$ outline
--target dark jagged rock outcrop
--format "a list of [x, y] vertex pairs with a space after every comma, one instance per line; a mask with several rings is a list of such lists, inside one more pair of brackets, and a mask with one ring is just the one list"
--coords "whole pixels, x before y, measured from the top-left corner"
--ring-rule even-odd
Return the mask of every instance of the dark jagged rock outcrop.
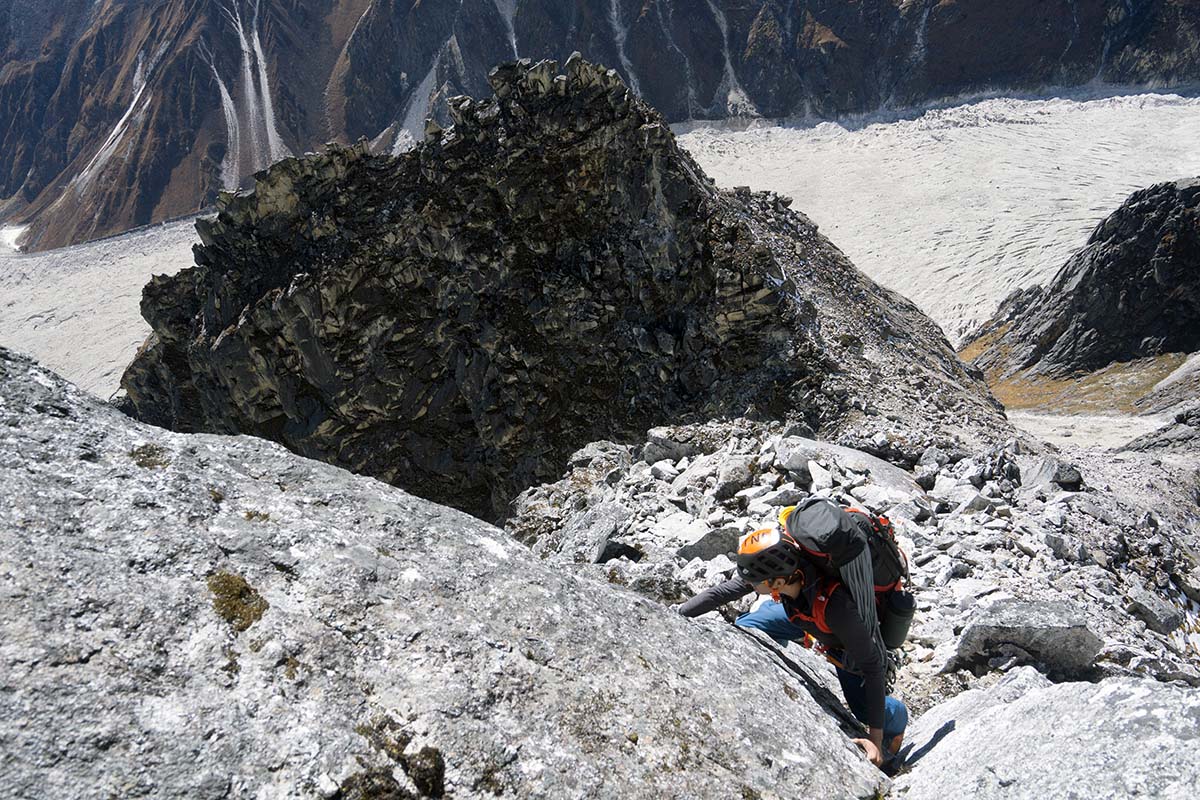
[[932, 435], [1003, 436], [1008, 430], [981, 382], [966, 373], [938, 329], [908, 302], [865, 278], [782, 197], [718, 192], [680, 148], [661, 117], [632, 96], [614, 73], [573, 58], [561, 76], [553, 63], [504, 66], [492, 74], [496, 98], [480, 103], [462, 97], [451, 103], [456, 124], [400, 158], [370, 155], [361, 147], [281, 162], [259, 178], [254, 194], [224, 198], [216, 221], [198, 223], [197, 266], [146, 286], [142, 312], [155, 331], [121, 381], [139, 418], [176, 429], [250, 433], [278, 440], [299, 452], [375, 476], [475, 513], [498, 516], [518, 489], [558, 476], [569, 452], [597, 438], [640, 437], [646, 428], [672, 419], [741, 416], [791, 420], [802, 430], [864, 438], [892, 454], [919, 453]]
[[964, 349], [976, 352], [973, 362], [997, 380], [1024, 370], [1056, 378], [1098, 370], [1112, 363], [1200, 349], [1200, 180], [1159, 184], [1135, 193], [1117, 210], [1097, 226], [1085, 247], [1066, 263], [1049, 285], [1020, 290], [1005, 300], [993, 318], [971, 337]]
[[251, 0], [135, 2], [72, 0], [44, 8], [12, 0], [0, 1], [0, 208], [33, 223], [23, 239], [28, 247], [45, 249], [192, 212], [285, 154], [366, 137], [379, 152], [420, 140], [423, 121], [430, 112], [446, 125], [450, 96], [487, 96], [487, 71], [509, 57], [564, 58], [574, 50], [612, 66], [637, 92], [672, 121], [745, 115], [830, 117], [914, 104], [980, 90], [1083, 84], [1093, 80], [1162, 86], [1200, 79], [1200, 12], [1195, 3], [1146, 0], [767, 0], [676, 3], [665, 0], [440, 0], [408, 4], [374, 0]]

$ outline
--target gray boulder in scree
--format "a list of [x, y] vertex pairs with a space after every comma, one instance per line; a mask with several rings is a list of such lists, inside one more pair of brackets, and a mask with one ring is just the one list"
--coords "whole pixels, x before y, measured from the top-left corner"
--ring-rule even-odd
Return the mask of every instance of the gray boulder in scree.
[[959, 639], [955, 664], [960, 667], [998, 656], [1023, 658], [1026, 653], [1044, 666], [1056, 677], [1080, 677], [1092, 667], [1103, 643], [1089, 627], [1085, 610], [1060, 601], [1046, 602], [1031, 602], [1015, 600], [1000, 600], [979, 611], [966, 626]]
[[1097, 683], [1052, 684], [1029, 668], [1017, 668], [989, 690], [969, 690], [930, 710], [910, 727], [905, 750], [912, 769], [897, 779], [889, 796], [898, 800], [942, 800], [953, 797], [1004, 800], [1016, 798], [1108, 798], [1143, 797], [1164, 800], [1191, 800], [1200, 781], [1200, 753], [1195, 744], [1200, 722], [1200, 692], [1149, 680], [1116, 678]]
[[[6, 796], [94, 798], [397, 798], [870, 797], [886, 784], [811, 697], [802, 678], [783, 669], [772, 653], [731, 627], [688, 621], [641, 597], [543, 562], [498, 528], [376, 481], [291, 454], [278, 445], [251, 438], [176, 434], [138, 424], [24, 358], [0, 348], [0, 481], [6, 496], [0, 528], [0, 767]], [[794, 735], [762, 737], [764, 720]]]

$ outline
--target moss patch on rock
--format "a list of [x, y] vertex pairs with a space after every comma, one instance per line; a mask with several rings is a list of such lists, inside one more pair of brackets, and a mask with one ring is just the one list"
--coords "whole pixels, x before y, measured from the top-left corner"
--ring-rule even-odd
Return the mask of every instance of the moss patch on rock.
[[338, 792], [334, 797], [338, 800], [418, 800], [415, 796], [398, 783], [388, 769], [371, 769], [356, 773], [345, 779], [339, 787]]
[[226, 572], [217, 572], [207, 578], [207, 585], [213, 597], [213, 606], [219, 616], [227, 622], [239, 633], [246, 630], [260, 619], [269, 607], [269, 604], [242, 576]]
[[409, 778], [424, 797], [441, 798], [445, 791], [445, 759], [437, 748], [427, 746], [414, 753], [405, 752], [412, 738], [401, 724], [385, 716], [378, 716], [370, 722], [358, 725], [354, 730], [368, 740], [373, 747], [401, 766]]
[[152, 444], [146, 444], [134, 448], [130, 451], [129, 455], [138, 466], [147, 469], [165, 469], [170, 463], [167, 452], [163, 447]]

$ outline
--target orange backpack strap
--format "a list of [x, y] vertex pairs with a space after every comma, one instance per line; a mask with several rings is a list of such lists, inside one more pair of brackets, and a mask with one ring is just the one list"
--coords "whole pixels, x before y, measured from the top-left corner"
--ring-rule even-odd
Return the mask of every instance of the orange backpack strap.
[[841, 586], [841, 582], [825, 579], [819, 583], [813, 598], [811, 614], [807, 615], [800, 612], [795, 612], [789, 615], [789, 620], [793, 622], [802, 621], [814, 623], [821, 632], [828, 634], [833, 633], [827, 624], [826, 615], [828, 603], [834, 592]]

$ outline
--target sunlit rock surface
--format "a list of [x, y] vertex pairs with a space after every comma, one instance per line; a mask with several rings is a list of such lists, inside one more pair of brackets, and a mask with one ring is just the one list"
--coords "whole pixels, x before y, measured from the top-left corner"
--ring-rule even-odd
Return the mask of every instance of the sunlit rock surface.
[[[804, 676], [785, 669], [771, 652], [727, 626], [696, 624], [630, 592], [542, 562], [500, 529], [367, 478], [301, 458], [258, 438], [176, 434], [138, 424], [31, 362], [0, 348], [0, 477], [7, 497], [0, 518], [0, 664], [0, 773], [13, 796], [74, 797], [530, 797], [872, 797], [886, 782], [838, 729], [835, 716], [811, 697]], [[762, 738], [763, 719], [795, 735]]]

